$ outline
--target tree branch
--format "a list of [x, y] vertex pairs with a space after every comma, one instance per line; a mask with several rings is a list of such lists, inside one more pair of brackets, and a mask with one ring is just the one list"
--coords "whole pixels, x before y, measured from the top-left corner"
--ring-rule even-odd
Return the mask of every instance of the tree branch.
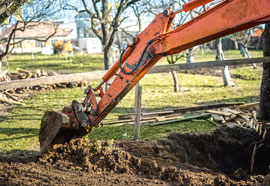
[[22, 0], [18, 1], [16, 0], [9, 1], [11, 0], [4, 2], [3, 2], [1, 7], [5, 7], [3, 13], [1, 10], [0, 19], [0, 24], [1, 24], [10, 16], [20, 7], [28, 0]]

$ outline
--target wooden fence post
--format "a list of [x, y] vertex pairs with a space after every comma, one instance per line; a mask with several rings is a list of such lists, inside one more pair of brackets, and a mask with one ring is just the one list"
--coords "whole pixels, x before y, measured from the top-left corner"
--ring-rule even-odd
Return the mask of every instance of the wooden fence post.
[[135, 134], [134, 138], [135, 140], [139, 138], [140, 134], [140, 128], [141, 112], [141, 103], [142, 87], [138, 85], [140, 84], [138, 83], [135, 88], [135, 121], [134, 130]]

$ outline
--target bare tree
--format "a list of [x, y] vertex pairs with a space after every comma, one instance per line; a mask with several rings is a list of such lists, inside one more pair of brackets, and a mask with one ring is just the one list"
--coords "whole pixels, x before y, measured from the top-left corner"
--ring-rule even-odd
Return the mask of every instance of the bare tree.
[[[234, 34], [232, 34], [230, 38], [237, 43], [238, 43], [238, 46], [243, 57], [250, 58], [251, 58], [251, 56], [248, 50], [248, 45], [251, 39], [251, 38], [254, 28], [252, 28], [250, 29], [238, 32]], [[256, 64], [252, 64], [254, 68], [256, 68]]]
[[[172, 26], [172, 28], [178, 27], [180, 26], [188, 20], [192, 19], [196, 16], [204, 12], [213, 6], [220, 2], [221, 1], [214, 1], [214, 2], [204, 5], [188, 12], [182, 12], [176, 16], [179, 16], [175, 18], [175, 22]], [[164, 0], [160, 1], [150, 2], [148, 4], [148, 13], [154, 15], [159, 12], [161, 8], [165, 9], [169, 8], [174, 9], [183, 6], [186, 2], [187, 4], [188, 0]], [[185, 56], [183, 55], [179, 58], [180, 57], [174, 56], [169, 56], [168, 55], [167, 60], [169, 64], [173, 64], [177, 62], [181, 57], [185, 57], [187, 63], [194, 62], [194, 57], [196, 50], [196, 46], [185, 51]], [[222, 68], [222, 75], [224, 83], [225, 86], [230, 85], [228, 86], [233, 86], [234, 84], [232, 81], [229, 71], [228, 67], [226, 66]], [[220, 39], [216, 41], [216, 53], [217, 51], [216, 59], [219, 60], [224, 60], [224, 52], [223, 54], [221, 39]], [[175, 72], [171, 72], [173, 77], [174, 83], [174, 89], [175, 91], [179, 90], [178, 86], [179, 88], [177, 77], [177, 73]]]
[[195, 61], [194, 57], [195, 53], [195, 47], [191, 47], [193, 48], [188, 48], [190, 49], [186, 50], [186, 63], [191, 63]]
[[[19, 1], [15, 0], [0, 0], [0, 25], [2, 26], [4, 22], [5, 21], [19, 8], [24, 4], [26, 0]], [[2, 68], [2, 58], [6, 55], [8, 50], [9, 50], [9, 45], [13, 35], [14, 35], [15, 31], [13, 31], [8, 39], [7, 43], [7, 47], [5, 48], [0, 44], [2, 47], [0, 49], [0, 72]]]
[[[224, 86], [233, 86], [235, 85], [232, 80], [229, 72], [228, 66], [223, 66], [225, 67], [221, 67], [222, 75], [224, 83]], [[225, 60], [225, 59], [222, 47], [222, 39], [220, 38], [216, 40], [216, 60], [218, 61]]]
[[241, 31], [231, 35], [231, 40], [236, 41], [238, 43], [240, 51], [243, 57], [251, 58], [251, 57], [248, 51], [247, 47], [249, 42], [251, 38], [252, 33], [252, 29], [248, 29], [248, 30]]
[[[11, 29], [6, 30], [7, 33], [6, 37], [3, 37], [0, 42], [1, 46], [6, 46], [2, 50], [0, 54], [0, 59], [12, 52], [12, 50], [14, 47], [16, 45], [26, 40], [35, 40], [41, 42], [45, 42], [56, 34], [58, 27], [59, 24], [55, 24], [53, 23], [49, 25], [53, 28], [52, 31], [45, 36], [45, 38], [28, 38], [16, 39], [16, 33], [19, 32], [32, 31], [30, 30], [34, 28], [41, 24], [40, 22], [23, 22], [19, 21], [14, 25], [10, 28]], [[45, 24], [45, 23], [41, 23], [43, 24]]]
[[138, 27], [138, 31], [141, 32], [142, 30], [142, 18], [143, 14], [147, 13], [146, 12], [146, 2], [144, 1], [140, 1], [136, 3], [131, 6], [132, 9], [134, 13], [136, 18], [137, 18]]
[[[268, 63], [264, 63], [263, 66], [263, 72], [261, 85], [260, 94], [260, 116], [261, 116], [263, 120], [270, 121], [270, 79], [270, 64]], [[270, 24], [266, 24], [265, 27], [265, 29], [263, 35], [263, 53], [265, 57], [266, 57], [270, 56]]]
[[[4, 31], [0, 39], [0, 44], [2, 47], [0, 53], [0, 68], [1, 70], [2, 63], [2, 59], [10, 53], [11, 53], [15, 45], [16, 45], [22, 42], [27, 39], [16, 39], [16, 32], [23, 32], [27, 30], [31, 30], [33, 27], [37, 26], [42, 22], [49, 18], [51, 19], [53, 15], [59, 12], [60, 8], [55, 5], [56, 1], [50, 0], [36, 1], [34, 0], [29, 3], [25, 3], [25, 9], [29, 11], [24, 14], [25, 15], [16, 15], [17, 19], [18, 19], [16, 23], [8, 29]], [[45, 42], [55, 34], [58, 28], [58, 24], [53, 24], [53, 28], [55, 29], [44, 38], [43, 39], [37, 38], [31, 38], [31, 40], [35, 40], [41, 42]], [[9, 15], [5, 20], [9, 18], [9, 16], [11, 16], [14, 14], [7, 14], [5, 15]], [[14, 4], [9, 6], [14, 6], [19, 4]], [[21, 6], [17, 6], [18, 9]], [[1, 24], [2, 27], [5, 24]]]
[[113, 44], [116, 34], [120, 26], [127, 17], [123, 17], [123, 14], [130, 6], [139, 1], [140, 0], [120, 0], [112, 2], [108, 0], [81, 0], [82, 6], [83, 4], [83, 9], [79, 9], [77, 5], [73, 5], [68, 2], [67, 3], [66, 9], [72, 9], [78, 12], [87, 12], [90, 16], [90, 20], [91, 28], [96, 36], [101, 42], [103, 46], [104, 58], [104, 65], [105, 69], [109, 69], [110, 65], [112, 64], [111, 57], [111, 48]]
[[[183, 6], [184, 4], [188, 2], [188, 0], [163, 0], [161, 1], [156, 1], [152, 2], [146, 1], [144, 7], [148, 8], [147, 9], [147, 13], [151, 15], [155, 15], [166, 9], [173, 9], [173, 10]], [[202, 13], [214, 5], [216, 2], [215, 3], [211, 3], [187, 12], [182, 12], [176, 15], [174, 23], [172, 25], [172, 29], [173, 29], [180, 26], [189, 20]], [[185, 57], [187, 63], [195, 62], [194, 61], [194, 56], [196, 51], [196, 47], [193, 47], [180, 54], [168, 56], [166, 59], [169, 64], [174, 64], [180, 59], [184, 57]], [[174, 84], [174, 91], [177, 92], [179, 91], [179, 86], [177, 72], [173, 71], [171, 73], [173, 78]]]
[[1, 24], [9, 17], [20, 7], [28, 0], [0, 0], [0, 24]]
[[[184, 57], [186, 57], [182, 54], [181, 53], [177, 54], [171, 55], [166, 58], [168, 63], [170, 64], [174, 64], [180, 59]], [[177, 72], [175, 71], [171, 71], [172, 77], [173, 77], [174, 87], [174, 92], [179, 92], [180, 88], [180, 87], [178, 79]]]
[[[163, 0], [161, 1], [156, 1], [152, 2], [146, 1], [143, 3], [143, 7], [147, 10], [144, 11], [145, 14], [156, 15], [166, 9], [175, 9], [182, 6], [187, 1], [183, 0]], [[177, 15], [174, 22], [171, 27], [173, 29], [180, 26], [184, 23], [189, 19], [193, 18], [193, 11], [188, 11], [190, 12], [184, 12], [177, 14]], [[179, 54], [178, 54], [167, 56], [166, 59], [169, 64], [174, 64], [179, 60], [184, 57], [186, 57], [186, 59], [191, 59], [191, 55], [193, 55], [193, 49], [192, 48], [187, 51]], [[176, 71], [171, 71], [172, 76], [174, 84], [174, 91], [177, 92], [179, 91], [179, 83], [177, 73]], [[141, 17], [137, 16], [138, 20], [139, 19]]]

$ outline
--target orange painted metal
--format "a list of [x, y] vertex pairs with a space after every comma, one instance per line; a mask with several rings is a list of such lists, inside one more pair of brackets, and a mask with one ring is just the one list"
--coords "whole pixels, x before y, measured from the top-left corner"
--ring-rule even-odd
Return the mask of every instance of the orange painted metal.
[[[113, 109], [126, 93], [134, 87], [137, 83], [151, 68], [162, 56], [158, 55], [150, 59], [149, 55], [145, 57], [146, 59], [145, 64], [137, 71], [130, 75], [126, 75], [120, 71], [118, 76], [116, 76], [109, 88], [105, 93], [101, 99], [98, 104], [98, 116], [94, 117], [93, 124], [97, 124]], [[138, 35], [137, 38], [138, 41], [133, 51], [127, 59], [123, 61], [125, 65], [123, 67], [126, 72], [131, 71], [130, 66], [134, 66], [137, 64], [148, 41], [154, 38], [163, 33], [167, 32], [168, 24], [170, 24], [170, 18], [171, 12], [167, 11], [166, 13], [162, 13], [158, 14], [145, 30]]]
[[212, 1], [215, 1], [213, 0], [196, 0], [192, 1], [183, 5], [183, 10], [186, 12], [198, 7], [206, 4]]
[[270, 0], [227, 0], [212, 8], [188, 22], [179, 27], [168, 34], [158, 44], [154, 46], [155, 52], [157, 54], [173, 54], [178, 53], [189, 48], [224, 36], [258, 25], [263, 20], [267, 22], [267, 17], [269, 21], [270, 13]]
[[[270, 21], [270, 5], [269, 0], [226, 0], [221, 3], [174, 30], [170, 31], [170, 27], [174, 17], [174, 12], [167, 10], [162, 13], [157, 15], [147, 28], [137, 36], [137, 42], [135, 48], [129, 48], [124, 54], [122, 62], [124, 71], [129, 72], [135, 67], [141, 57], [146, 46], [148, 46], [146, 54], [142, 57], [143, 62], [140, 66], [134, 73], [127, 75], [119, 70], [119, 62], [118, 60], [103, 78], [104, 82], [111, 78], [119, 71], [119, 72], [108, 89], [101, 98], [97, 105], [97, 115], [88, 116], [91, 121], [90, 130], [93, 126], [97, 126], [119, 102], [138, 82], [154, 65], [162, 56], [178, 53], [189, 48], [232, 33], [252, 27], [261, 23]], [[192, 4], [186, 5], [186, 9], [197, 7], [198, 3], [207, 3], [208, 1], [198, 1]], [[93, 90], [98, 90], [100, 86], [99, 86]]]
[[[121, 72], [119, 74], [114, 80], [110, 87], [99, 102], [98, 105], [98, 114], [92, 121], [96, 126], [117, 104], [138, 82], [153, 66], [162, 56], [177, 53], [189, 48], [232, 33], [252, 27], [264, 21], [268, 22], [270, 15], [270, 5], [269, 0], [226, 0], [197, 17], [176, 29], [171, 31], [169, 29], [173, 19], [173, 12], [166, 11], [162, 14], [158, 14], [154, 20], [150, 24], [138, 37], [139, 42], [137, 43], [136, 47], [128, 57], [124, 61], [129, 64], [124, 66], [124, 71], [131, 71], [127, 66], [136, 65], [141, 55], [144, 48], [149, 40], [153, 39], [155, 41], [150, 46], [153, 56], [147, 58], [143, 66], [137, 71], [130, 75], [126, 75]], [[185, 6], [186, 10], [195, 7], [199, 4], [210, 2], [210, 0], [205, 1], [196, 1]]]
[[[119, 68], [119, 60], [114, 63], [114, 64], [107, 72], [102, 78], [104, 82], [106, 82], [110, 79], [118, 72]], [[129, 57], [132, 52], [134, 48], [131, 46], [129, 46], [125, 53], [123, 55], [123, 59], [124, 61], [128, 58], [126, 57]]]
[[194, 0], [190, 2], [183, 5], [183, 7], [176, 10], [174, 10], [173, 15], [175, 15], [179, 13], [184, 11], [186, 12], [198, 7], [206, 4], [212, 1], [215, 1], [213, 0]]

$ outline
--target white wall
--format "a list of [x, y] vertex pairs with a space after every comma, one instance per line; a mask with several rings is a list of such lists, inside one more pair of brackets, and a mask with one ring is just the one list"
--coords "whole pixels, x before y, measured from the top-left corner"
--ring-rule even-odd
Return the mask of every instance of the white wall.
[[97, 38], [79, 38], [79, 50], [87, 52], [88, 54], [95, 53], [102, 53], [103, 49], [102, 45], [99, 39]]
[[37, 47], [33, 48], [23, 48], [25, 49], [21, 48], [13, 48], [12, 53], [36, 53], [41, 52], [42, 48], [40, 47]]

